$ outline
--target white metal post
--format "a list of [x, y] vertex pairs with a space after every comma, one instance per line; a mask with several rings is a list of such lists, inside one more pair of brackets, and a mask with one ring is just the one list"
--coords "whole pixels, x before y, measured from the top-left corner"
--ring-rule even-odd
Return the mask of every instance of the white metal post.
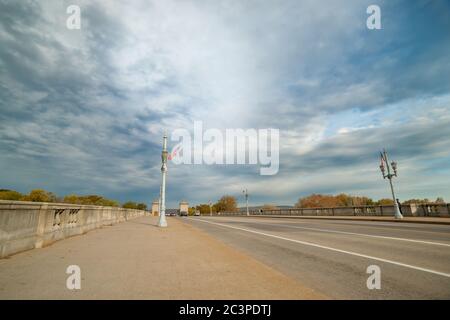
[[209, 202], [210, 212], [210, 216], [212, 216], [212, 205], [210, 200]]
[[166, 183], [167, 161], [167, 138], [166, 134], [164, 134], [163, 141], [162, 162], [161, 172], [162, 172], [161, 194], [160, 214], [158, 224], [159, 227], [167, 227], [167, 223], [165, 213], [165, 189]]
[[394, 162], [391, 164], [394, 170], [394, 172], [392, 175], [390, 169], [390, 165], [388, 161], [387, 153], [384, 149], [382, 155], [382, 162], [384, 161], [387, 171], [387, 175], [384, 174], [383, 162], [380, 167], [383, 175], [383, 178], [388, 178], [390, 185], [392, 196], [394, 203], [394, 210], [395, 218], [397, 219], [401, 219], [404, 217], [403, 216], [400, 211], [395, 195], [392, 180], [393, 177], [398, 175], [397, 174], [396, 167], [396, 163]]
[[245, 194], [246, 202], [246, 215], [249, 216], [249, 212], [248, 201], [248, 191], [246, 188], [244, 191], [243, 189], [244, 196]]

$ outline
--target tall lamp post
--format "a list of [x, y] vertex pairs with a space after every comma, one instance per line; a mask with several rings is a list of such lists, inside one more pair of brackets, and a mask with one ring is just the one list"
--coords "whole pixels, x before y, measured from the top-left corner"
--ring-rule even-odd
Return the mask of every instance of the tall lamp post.
[[158, 202], [158, 215], [162, 214], [161, 213], [161, 191], [162, 189], [160, 185], [160, 190]]
[[212, 216], [212, 204], [210, 199], [209, 201], [208, 204], [209, 202], [210, 216]]
[[249, 212], [248, 201], [248, 191], [246, 188], [244, 191], [243, 189], [244, 196], [245, 194], [246, 204], [246, 215], [249, 216]]
[[166, 183], [167, 161], [168, 154], [167, 149], [167, 136], [165, 132], [164, 134], [163, 141], [162, 160], [162, 164], [161, 169], [162, 177], [160, 203], [160, 214], [158, 224], [159, 227], [167, 227], [167, 223], [165, 213], [165, 189]]
[[[380, 153], [381, 157], [380, 169], [382, 173], [384, 179], [388, 178], [390, 185], [391, 190], [394, 203], [395, 218], [398, 219], [402, 219], [403, 217], [401, 213], [400, 212], [396, 199], [393, 186], [392, 179], [393, 177], [397, 177], [397, 164], [394, 160], [389, 164], [386, 150], [383, 149], [383, 152]], [[393, 173], [391, 173], [391, 172], [391, 167], [393, 171]], [[387, 169], [387, 174], [385, 174], [385, 173]]]

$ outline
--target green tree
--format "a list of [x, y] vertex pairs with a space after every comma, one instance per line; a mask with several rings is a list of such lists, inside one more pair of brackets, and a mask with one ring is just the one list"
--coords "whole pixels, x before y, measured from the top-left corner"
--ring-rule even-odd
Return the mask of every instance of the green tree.
[[0, 189], [0, 200], [13, 200], [17, 201], [22, 199], [24, 196], [20, 193], [16, 191], [12, 190], [4, 189]]
[[119, 207], [119, 203], [118, 201], [104, 198], [102, 198], [96, 205], [102, 206]]
[[147, 205], [144, 203], [138, 203], [137, 205], [137, 209], [142, 210], [147, 210]]
[[137, 204], [135, 202], [129, 201], [125, 203], [121, 206], [124, 208], [133, 209], [137, 209]]
[[68, 203], [75, 204], [90, 205], [105, 206], [109, 206], [118, 207], [119, 205], [118, 201], [108, 199], [101, 196], [95, 195], [91, 195], [81, 196], [73, 194], [69, 194], [71, 195], [68, 195], [63, 198], [63, 202]]

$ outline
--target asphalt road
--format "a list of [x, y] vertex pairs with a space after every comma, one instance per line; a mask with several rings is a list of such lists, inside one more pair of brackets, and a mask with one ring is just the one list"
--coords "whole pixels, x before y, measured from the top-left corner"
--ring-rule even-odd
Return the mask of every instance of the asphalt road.
[[[338, 299], [450, 299], [450, 225], [356, 221], [313, 220], [249, 217], [193, 217], [179, 219], [204, 231], [228, 245], [247, 254], [282, 273], [331, 298]], [[381, 289], [368, 290], [366, 282], [369, 276], [366, 269], [372, 265], [379, 266], [381, 273]]]

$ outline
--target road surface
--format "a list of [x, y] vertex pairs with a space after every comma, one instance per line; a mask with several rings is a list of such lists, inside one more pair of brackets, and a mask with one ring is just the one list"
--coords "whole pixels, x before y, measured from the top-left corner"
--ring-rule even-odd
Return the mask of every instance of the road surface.
[[[312, 220], [281, 218], [239, 217], [203, 217], [178, 218], [186, 223], [196, 227], [228, 245], [258, 260], [276, 270], [316, 291], [335, 299], [450, 299], [450, 225], [356, 221]], [[372, 265], [379, 266], [381, 273], [381, 289], [368, 290], [366, 282], [369, 276], [366, 269]]]

